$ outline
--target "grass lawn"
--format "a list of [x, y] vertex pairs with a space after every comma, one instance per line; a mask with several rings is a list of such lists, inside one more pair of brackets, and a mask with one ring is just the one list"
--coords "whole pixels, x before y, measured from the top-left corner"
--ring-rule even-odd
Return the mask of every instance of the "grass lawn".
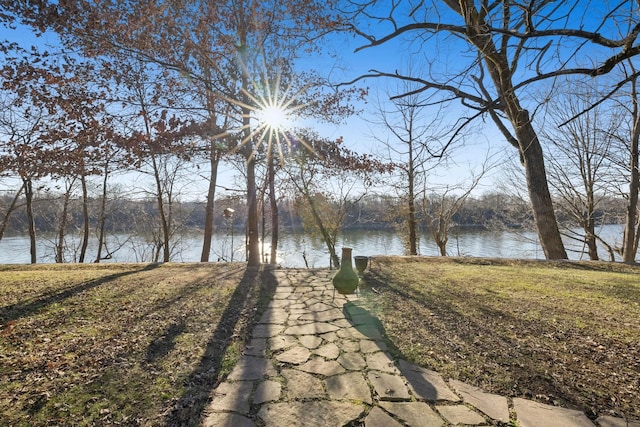
[[640, 267], [610, 263], [527, 262], [502, 260], [387, 257], [375, 259], [366, 275], [366, 283], [377, 291], [369, 294], [386, 333], [404, 358], [440, 372], [445, 378], [452, 378], [476, 385], [488, 391], [583, 410], [590, 416], [615, 414], [640, 419]]
[[121, 264], [0, 266], [0, 420], [2, 425], [27, 426], [62, 425], [197, 425], [213, 388], [234, 363], [250, 330], [251, 323], [272, 294], [275, 282], [268, 273], [246, 270], [242, 264]]
[[[237, 359], [254, 321], [274, 292], [275, 278], [267, 271], [246, 270], [242, 264], [131, 264], [0, 266], [0, 424], [19, 426], [74, 425], [197, 425], [215, 386]], [[368, 292], [365, 301], [377, 313], [394, 347], [404, 358], [492, 392], [583, 410], [591, 416], [613, 414], [640, 419], [640, 267], [603, 263], [522, 262], [507, 260], [384, 257], [373, 259], [364, 279], [377, 292]]]

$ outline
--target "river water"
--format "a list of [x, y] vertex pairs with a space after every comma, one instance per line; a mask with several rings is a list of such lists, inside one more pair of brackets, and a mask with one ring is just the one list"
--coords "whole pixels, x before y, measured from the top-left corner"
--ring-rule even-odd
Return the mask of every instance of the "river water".
[[[488, 231], [484, 230], [462, 230], [450, 233], [447, 247], [449, 256], [461, 256], [542, 259], [544, 255], [538, 243], [536, 233], [532, 232]], [[327, 267], [329, 263], [328, 250], [321, 240], [300, 232], [282, 231], [278, 251], [278, 263], [284, 267]], [[338, 240], [337, 249], [339, 254], [342, 247], [353, 247], [353, 255], [403, 255], [402, 238], [392, 231], [370, 230], [356, 230], [344, 232]], [[107, 244], [108, 251], [112, 252], [112, 258], [100, 262], [152, 262], [152, 247], [141, 237], [134, 238], [124, 235], [109, 236]], [[236, 230], [234, 236], [228, 231], [220, 231], [215, 236], [210, 258], [211, 261], [224, 261], [231, 260], [231, 249], [233, 241], [233, 261], [245, 261], [243, 241], [243, 235]], [[6, 236], [0, 242], [0, 264], [30, 263], [29, 239], [24, 236]], [[201, 235], [194, 233], [181, 236], [175, 243], [172, 252], [172, 262], [194, 262], [200, 260], [202, 241]], [[53, 236], [38, 237], [37, 254], [38, 263], [54, 263], [54, 249]], [[622, 238], [622, 225], [607, 225], [600, 230], [600, 234], [612, 245], [620, 242]], [[432, 239], [424, 235], [420, 242], [419, 254], [431, 256], [439, 255], [438, 249]], [[77, 241], [70, 244], [65, 256], [65, 262], [77, 262], [78, 245]], [[570, 259], [589, 259], [584, 255], [574, 252], [570, 249], [581, 249], [566, 242]], [[86, 261], [93, 262], [97, 252], [95, 241], [90, 245]], [[608, 254], [602, 248], [599, 255], [603, 259], [608, 259]], [[265, 247], [265, 252], [269, 253], [269, 248]]]

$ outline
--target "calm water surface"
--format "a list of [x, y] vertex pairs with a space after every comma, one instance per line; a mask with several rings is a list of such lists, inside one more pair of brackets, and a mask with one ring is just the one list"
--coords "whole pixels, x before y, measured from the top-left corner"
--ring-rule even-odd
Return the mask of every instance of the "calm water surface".
[[[545, 258], [534, 233], [516, 233], [504, 231], [466, 230], [451, 233], [447, 247], [448, 255], [461, 256], [516, 258], [538, 259]], [[278, 261], [284, 267], [327, 267], [329, 263], [328, 250], [321, 240], [299, 232], [283, 231], [278, 250]], [[346, 231], [337, 242], [338, 253], [343, 246], [353, 248], [353, 255], [402, 255], [404, 251], [401, 238], [393, 231], [365, 231]], [[151, 246], [143, 237], [110, 236], [106, 248], [112, 252], [112, 257], [101, 262], [148, 262], [153, 260]], [[230, 260], [233, 239], [233, 261], [241, 261], [245, 260], [242, 233], [233, 236], [228, 232], [220, 232], [215, 235], [210, 261], [219, 261]], [[23, 236], [3, 237], [0, 243], [0, 264], [21, 263], [30, 263], [29, 239]], [[200, 260], [202, 241], [201, 235], [195, 233], [183, 236], [173, 244], [172, 261], [181, 262], [194, 262]], [[54, 263], [54, 242], [52, 236], [39, 236], [37, 252], [39, 263]], [[601, 234], [612, 246], [622, 240], [622, 225], [608, 225], [601, 230]], [[438, 249], [432, 239], [427, 236], [422, 237], [419, 251], [421, 255], [439, 255]], [[72, 262], [77, 261], [79, 242], [70, 242], [64, 261]], [[97, 251], [95, 242], [90, 246], [86, 261], [94, 262]], [[571, 259], [588, 259], [570, 249], [579, 249], [566, 242]], [[608, 254], [601, 248], [600, 255], [602, 259], [608, 259]], [[264, 250], [270, 252], [268, 246]]]

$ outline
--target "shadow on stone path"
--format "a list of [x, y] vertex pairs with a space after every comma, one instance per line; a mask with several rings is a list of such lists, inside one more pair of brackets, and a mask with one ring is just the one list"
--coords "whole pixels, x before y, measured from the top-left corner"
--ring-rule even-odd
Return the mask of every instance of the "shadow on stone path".
[[[393, 358], [384, 337], [384, 330], [375, 315], [359, 305], [357, 296], [334, 295], [331, 279], [334, 270], [274, 270], [278, 286], [270, 304], [253, 330], [252, 339], [240, 360], [226, 379], [214, 391], [202, 425], [214, 427], [285, 427], [299, 426], [432, 427], [458, 425], [510, 425], [522, 427], [577, 427], [588, 426], [615, 427], [627, 425], [621, 418], [601, 417], [594, 423], [581, 412], [542, 404], [519, 398], [512, 399], [489, 393], [455, 380], [446, 381], [436, 372]], [[638, 422], [629, 424], [633, 427], [640, 427]]]

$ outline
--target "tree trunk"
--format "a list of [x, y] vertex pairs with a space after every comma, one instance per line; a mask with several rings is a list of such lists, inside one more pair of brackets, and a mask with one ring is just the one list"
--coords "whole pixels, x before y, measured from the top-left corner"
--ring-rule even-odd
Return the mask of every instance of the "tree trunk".
[[[156, 197], [161, 228], [161, 243], [163, 251], [163, 262], [170, 262], [170, 224], [167, 218], [168, 213], [166, 212], [166, 208], [163, 197], [164, 193], [161, 180], [159, 167], [155, 155], [151, 153], [151, 158], [153, 166], [156, 189]], [[157, 253], [154, 261], [159, 261], [159, 253]]]
[[105, 163], [104, 174], [103, 178], [102, 191], [100, 210], [98, 221], [98, 248], [96, 258], [94, 262], [99, 263], [102, 258], [102, 249], [105, 243], [106, 208], [107, 188], [108, 174], [108, 159]]
[[73, 184], [74, 178], [69, 184], [67, 188], [63, 197], [63, 202], [62, 211], [59, 220], [58, 231], [55, 254], [55, 259], [56, 263], [64, 263], [64, 254], [66, 229], [69, 203], [70, 202], [71, 190]]
[[82, 195], [83, 226], [83, 234], [81, 247], [80, 254], [78, 261], [80, 263], [84, 263], [85, 258], [88, 245], [90, 228], [89, 225], [88, 192], [86, 178], [83, 174], [81, 177]]
[[[261, 265], [260, 254], [259, 232], [258, 228], [259, 220], [255, 174], [255, 157], [251, 151], [246, 158], [247, 170], [247, 251], [247, 258], [248, 266], [254, 267]], [[253, 147], [249, 147], [249, 152]]]
[[207, 195], [207, 201], [205, 211], [205, 217], [203, 243], [203, 247], [200, 262], [208, 262], [209, 260], [214, 228], [214, 216], [215, 192], [217, 181], [217, 174], [220, 157], [220, 151], [215, 148], [212, 143], [210, 150], [210, 174], [209, 185]]
[[273, 155], [270, 155], [268, 161], [268, 175], [269, 197], [271, 212], [271, 239], [270, 260], [270, 264], [276, 264], [277, 260], [277, 250], [279, 235], [279, 216], [276, 193], [275, 192], [275, 167], [273, 157]]
[[595, 228], [595, 224], [594, 213], [595, 209], [594, 190], [593, 180], [590, 177], [585, 187], [587, 191], [586, 203], [587, 217], [584, 224], [585, 236], [585, 242], [587, 246], [589, 258], [590, 260], [595, 261], [599, 260]]
[[417, 232], [415, 200], [415, 175], [413, 153], [413, 145], [410, 141], [409, 152], [408, 187], [408, 222], [409, 244], [409, 255], [417, 255]]
[[30, 241], [30, 260], [31, 264], [35, 264], [37, 260], [36, 243], [36, 232], [34, 215], [33, 208], [33, 191], [32, 182], [30, 178], [24, 178], [23, 176], [23, 181], [25, 188], [26, 210], [28, 222], [28, 229]]
[[[518, 128], [516, 125], [516, 135], [521, 148], [520, 151], [525, 169], [528, 192], [541, 246], [547, 259], [567, 259], [567, 255], [561, 238], [548, 185], [542, 149], [536, 133], [528, 120]], [[528, 115], [523, 109], [523, 114]]]
[[[244, 106], [242, 107], [243, 135], [243, 154], [246, 161], [247, 211], [246, 236], [246, 257], [248, 266], [253, 267], [260, 266], [261, 262], [260, 255], [259, 227], [259, 218], [255, 169], [256, 164], [250, 118], [251, 114], [251, 110], [245, 106], [250, 105], [250, 101], [247, 95], [249, 86], [248, 78], [246, 74], [246, 70], [243, 70], [242, 81], [242, 87], [245, 89], [242, 94]], [[246, 35], [244, 34], [240, 37], [242, 46], [246, 46]]]
[[[640, 129], [640, 112], [638, 106], [638, 101], [634, 95], [633, 100], [633, 107], [634, 121], [631, 138], [630, 157], [629, 161], [630, 175], [628, 203], [626, 209], [626, 217], [622, 248], [623, 262], [630, 263], [634, 262], [637, 252], [637, 238], [638, 206], [638, 195], [640, 188], [639, 153]], [[633, 92], [635, 96], [635, 81], [633, 87]]]
[[597, 246], [596, 239], [594, 234], [587, 234], [585, 241], [587, 247], [589, 258], [592, 261], [598, 261], [599, 259], [599, 255], [597, 250]]
[[312, 197], [309, 193], [308, 189], [302, 190], [302, 195], [309, 205], [311, 213], [315, 221], [319, 231], [326, 245], [329, 252], [330, 258], [330, 267], [340, 268], [340, 258], [337, 254], [335, 248], [335, 243], [331, 237], [330, 233], [326, 228], [320, 216], [317, 211], [317, 209]]

